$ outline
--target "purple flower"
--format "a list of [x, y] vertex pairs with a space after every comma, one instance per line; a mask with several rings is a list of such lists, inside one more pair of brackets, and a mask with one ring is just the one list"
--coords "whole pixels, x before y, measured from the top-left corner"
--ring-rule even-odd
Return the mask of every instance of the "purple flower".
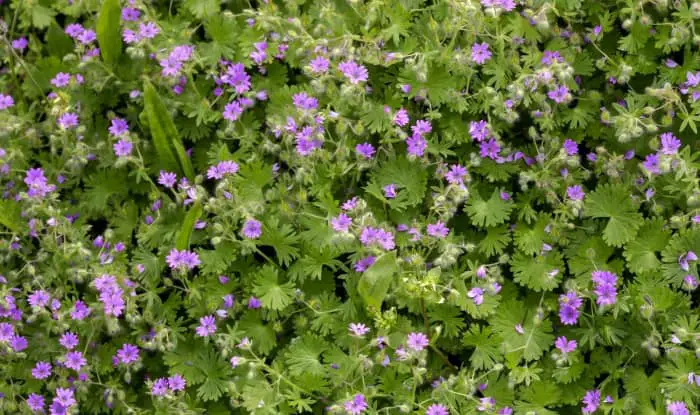
[[671, 415], [689, 415], [690, 413], [687, 407], [684, 402], [678, 401], [672, 401], [674, 402], [669, 402], [666, 407], [666, 409], [670, 414]]
[[122, 20], [127, 21], [137, 21], [140, 17], [140, 12], [138, 9], [125, 7], [126, 8], [122, 8], [121, 12], [121, 16]]
[[28, 304], [33, 307], [43, 307], [47, 305], [50, 300], [50, 296], [46, 291], [42, 290], [35, 290], [28, 298]]
[[90, 308], [81, 300], [77, 300], [75, 304], [74, 303], [74, 308], [70, 315], [73, 320], [83, 320], [88, 316], [90, 312]]
[[215, 319], [213, 315], [206, 315], [208, 316], [201, 317], [199, 321], [200, 325], [196, 329], [196, 334], [201, 337], [207, 337], [215, 333], [216, 331]]
[[296, 94], [292, 97], [294, 106], [298, 109], [303, 110], [315, 110], [318, 106], [318, 100], [315, 98], [310, 96], [304, 92]]
[[380, 245], [383, 249], [388, 250], [392, 250], [395, 246], [393, 233], [380, 228], [364, 227], [359, 238], [365, 247], [376, 243]]
[[572, 156], [577, 154], [578, 152], [578, 147], [577, 143], [572, 140], [568, 139], [564, 141], [563, 147], [564, 149], [567, 154], [567, 155]]
[[28, 347], [28, 343], [25, 337], [19, 335], [15, 335], [10, 338], [9, 342], [10, 346], [15, 352], [19, 352], [24, 350]]
[[9, 95], [1, 94], [0, 92], [0, 110], [4, 110], [13, 106], [14, 106], [14, 102], [13, 98]]
[[570, 306], [572, 305], [564, 304], [565, 305], [560, 304], [559, 316], [562, 324], [568, 325], [572, 325], [576, 324], [579, 316], [579, 312], [577, 308]]
[[358, 64], [354, 61], [346, 61], [339, 64], [338, 68], [344, 75], [352, 84], [357, 84], [361, 82], [367, 81], [368, 77], [368, 73], [367, 69], [363, 66]]
[[357, 154], [361, 156], [362, 158], [366, 159], [370, 159], [374, 156], [375, 150], [372, 144], [366, 142], [364, 143], [358, 144], [355, 148]]
[[342, 210], [347, 211], [354, 210], [357, 205], [358, 199], [357, 197], [353, 197], [353, 198], [348, 200], [344, 202], [342, 206], [341, 205]]
[[419, 352], [425, 349], [429, 345], [429, 341], [426, 335], [422, 333], [418, 332], [413, 332], [408, 335], [407, 340], [407, 346], [411, 349], [415, 351]]
[[51, 371], [52, 367], [50, 363], [47, 362], [39, 361], [31, 371], [33, 377], [36, 379], [42, 380], [47, 378], [51, 375]]
[[575, 186], [569, 186], [567, 189], [567, 196], [572, 200], [576, 201], [580, 201], [584, 199], [585, 195], [584, 190], [583, 192], [582, 186], [578, 185], [573, 185]]
[[231, 175], [237, 173], [239, 169], [239, 166], [236, 162], [228, 160], [219, 162], [215, 165], [210, 167], [207, 172], [207, 177], [210, 179], [214, 179], [219, 180], [228, 175]]
[[427, 408], [426, 413], [425, 415], [449, 415], [448, 409], [444, 406], [439, 404], [432, 404]]
[[370, 331], [370, 329], [365, 325], [361, 323], [350, 323], [349, 328], [350, 333], [355, 336], [359, 337], [363, 337], [364, 335]]
[[681, 146], [681, 141], [677, 138], [670, 132], [662, 133], [660, 137], [661, 141], [661, 152], [666, 155], [672, 155], [676, 154]]
[[250, 89], [250, 76], [246, 73], [244, 65], [241, 63], [236, 63], [228, 66], [226, 72], [221, 78], [223, 82], [233, 87], [237, 94], [242, 94], [246, 92]]
[[356, 262], [354, 266], [354, 270], [357, 272], [363, 272], [369, 268], [369, 267], [375, 263], [376, 259], [376, 257], [372, 256], [368, 256], [364, 258], [363, 258]]
[[478, 287], [473, 287], [475, 288], [470, 289], [467, 294], [468, 297], [473, 299], [473, 300], [476, 305], [480, 305], [482, 304], [484, 299], [483, 294], [484, 293], [483, 289]]
[[445, 178], [447, 182], [452, 184], [459, 185], [463, 184], [463, 180], [467, 173], [466, 168], [458, 164], [450, 166], [448, 173], [446, 173]]
[[129, 29], [124, 29], [122, 35], [124, 42], [128, 44], [132, 44], [136, 43], [141, 40], [141, 37], [135, 32]]
[[22, 51], [27, 48], [28, 44], [28, 40], [24, 37], [19, 38], [12, 41], [12, 47], [17, 50]]
[[660, 174], [659, 162], [659, 158], [657, 154], [651, 154], [647, 155], [642, 165], [649, 173], [654, 174]]
[[245, 222], [243, 229], [243, 234], [246, 238], [253, 239], [258, 239], [262, 234], [262, 223], [254, 219], [250, 219]]
[[617, 292], [615, 287], [617, 280], [616, 274], [606, 271], [592, 271], [592, 280], [595, 286], [594, 292], [597, 296], [596, 303], [600, 305], [611, 305], [615, 303]]
[[84, 30], [77, 36], [77, 40], [81, 43], [85, 45], [89, 44], [97, 39], [95, 31], [87, 29], [85, 30]]
[[358, 415], [362, 413], [367, 409], [368, 405], [363, 394], [355, 394], [353, 398], [349, 400], [344, 403], [344, 408], [347, 413], [353, 415]]
[[63, 334], [59, 340], [60, 345], [64, 347], [69, 350], [72, 350], [79, 345], [79, 339], [77, 335], [71, 332], [67, 332]]
[[176, 374], [172, 376], [167, 379], [169, 389], [172, 391], [180, 391], [184, 390], [186, 386], [186, 382], [184, 378], [179, 374], [176, 373]]
[[31, 393], [27, 399], [27, 404], [30, 410], [35, 413], [43, 413], [44, 411], [45, 401], [43, 396], [35, 393]]
[[[10, 340], [15, 333], [15, 331], [14, 326], [9, 323], [0, 323], [0, 342], [6, 342]], [[0, 308], [1, 312], [2, 308]], [[8, 297], [11, 298], [13, 297]]]
[[449, 228], [447, 228], [443, 222], [439, 221], [434, 224], [427, 224], [427, 234], [434, 237], [439, 238], [445, 238], [449, 232]]
[[424, 153], [427, 148], [427, 142], [421, 135], [417, 134], [413, 134], [410, 138], [408, 138], [406, 142], [407, 144], [407, 150], [410, 155], [417, 157], [423, 157]]
[[481, 412], [486, 411], [491, 409], [495, 406], [496, 402], [494, 398], [492, 397], [482, 397], [477, 408], [477, 410]]
[[159, 174], [158, 183], [168, 188], [172, 188], [175, 185], [177, 178], [176, 174], [174, 173], [161, 170]]
[[125, 119], [119, 118], [113, 118], [111, 121], [111, 125], [108, 130], [111, 135], [118, 137], [128, 132], [128, 125]]
[[139, 24], [139, 36], [143, 38], [149, 39], [153, 38], [160, 33], [160, 29], [152, 22], [144, 23]]
[[562, 336], [556, 339], [555, 344], [556, 348], [558, 349], [563, 353], [569, 353], [574, 351], [577, 347], [577, 342], [574, 340], [568, 340], [566, 337]]
[[687, 253], [681, 255], [678, 259], [678, 263], [682, 270], [687, 271], [689, 271], [689, 261], [696, 261], [698, 258], [696, 254], [692, 251], [688, 251]]
[[569, 91], [567, 87], [563, 85], [559, 86], [553, 90], [549, 91], [547, 94], [548, 97], [557, 103], [562, 103], [566, 101]]
[[319, 74], [326, 73], [329, 67], [329, 60], [322, 56], [317, 56], [310, 62], [310, 66], [311, 72], [315, 74]]
[[347, 232], [352, 224], [352, 219], [346, 215], [341, 213], [337, 216], [331, 219], [331, 224], [333, 229], [337, 232]]
[[84, 29], [81, 24], [74, 23], [69, 25], [65, 28], [65, 33], [72, 38], [77, 38], [84, 30]]
[[512, 415], [513, 413], [513, 409], [510, 407], [505, 407], [498, 411], [498, 415]]
[[259, 309], [262, 305], [261, 301], [257, 298], [253, 296], [251, 296], [248, 300], [248, 301], [247, 305], [249, 309]]
[[489, 45], [485, 42], [480, 44], [478, 43], [473, 43], [471, 51], [471, 57], [472, 61], [480, 65], [491, 59], [492, 54], [489, 50]]
[[481, 142], [487, 139], [490, 134], [487, 121], [483, 120], [477, 121], [470, 121], [469, 133], [473, 140], [478, 141], [476, 142]]
[[184, 250], [180, 251], [174, 248], [173, 248], [166, 257], [166, 261], [171, 269], [184, 269], [191, 270], [201, 264], [199, 256], [195, 253], [190, 251]]
[[495, 139], [489, 139], [491, 140], [480, 142], [480, 157], [487, 157], [491, 159], [496, 159], [501, 149], [500, 145], [498, 143]]
[[47, 180], [44, 174], [43, 169], [39, 168], [33, 168], [28, 170], [25, 178], [24, 183], [28, 185], [28, 191], [27, 193], [29, 197], [43, 198], [47, 194], [55, 190], [55, 185], [51, 185], [47, 184]]
[[64, 365], [67, 367], [76, 371], [78, 371], [87, 364], [86, 360], [83, 356], [82, 352], [76, 351], [71, 351], [66, 354], [64, 358]]
[[151, 389], [151, 394], [154, 396], [164, 396], [167, 394], [168, 390], [168, 382], [166, 378], [159, 378], [154, 381], [154, 382]]
[[432, 130], [432, 126], [430, 122], [429, 121], [421, 120], [417, 120], [415, 125], [411, 127], [411, 128], [413, 135], [418, 135], [422, 136], [426, 134], [429, 134]]
[[392, 183], [387, 185], [383, 187], [384, 196], [388, 199], [392, 199], [396, 197], [396, 185]]
[[68, 85], [69, 84], [71, 79], [71, 75], [67, 73], [59, 72], [50, 82], [52, 83], [51, 84], [58, 88], [64, 87]]
[[601, 394], [600, 390], [590, 390], [586, 392], [586, 393], [582, 401], [583, 405], [582, 411], [584, 414], [588, 414], [592, 413], [596, 411], [600, 404]]
[[686, 75], [686, 79], [685, 86], [688, 87], [697, 87], [700, 82], [700, 72], [692, 73], [687, 71]]
[[122, 157], [126, 157], [130, 155], [133, 149], [133, 144], [130, 140], [122, 139], [113, 145], [113, 149], [116, 156], [121, 158]]
[[139, 349], [137, 346], [129, 344], [124, 344], [121, 349], [118, 350], [116, 355], [119, 360], [124, 364], [129, 364], [135, 362], [139, 359]]
[[557, 51], [550, 51], [546, 50], [548, 51], [544, 51], [543, 56], [541, 60], [542, 65], [547, 66], [551, 66], [554, 62], [558, 62], [560, 63], [564, 61], [559, 52]]
[[78, 126], [78, 116], [74, 113], [68, 112], [61, 115], [58, 119], [57, 123], [62, 129], [67, 129]]
[[397, 125], [398, 126], [402, 127], [408, 124], [409, 120], [408, 112], [404, 109], [402, 108], [398, 110], [393, 119], [393, 123]]
[[688, 290], [691, 291], [695, 290], [698, 286], [698, 282], [696, 278], [694, 276], [690, 275], [686, 275], [684, 278], [684, 283]]
[[74, 396], [74, 392], [72, 389], [64, 388], [57, 388], [55, 392], [55, 396], [54, 401], [65, 407], [70, 407], [76, 404]]

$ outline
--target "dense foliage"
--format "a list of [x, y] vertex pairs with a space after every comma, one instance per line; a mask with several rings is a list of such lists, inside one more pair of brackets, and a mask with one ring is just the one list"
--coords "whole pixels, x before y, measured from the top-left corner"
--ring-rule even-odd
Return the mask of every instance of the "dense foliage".
[[257, 2], [221, 0], [4, 0], [0, 6], [0, 412], [67, 414], [479, 414], [696, 414], [700, 401], [700, 324], [698, 274], [700, 247], [700, 70], [700, 3], [687, 0], [274, 0]]

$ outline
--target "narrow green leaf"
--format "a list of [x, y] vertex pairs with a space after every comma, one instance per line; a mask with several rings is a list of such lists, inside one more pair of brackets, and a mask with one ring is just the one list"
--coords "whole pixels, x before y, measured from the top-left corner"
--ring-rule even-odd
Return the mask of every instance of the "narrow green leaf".
[[96, 27], [96, 33], [100, 48], [100, 52], [104, 61], [110, 65], [114, 65], [118, 60], [122, 51], [122, 43], [120, 29], [121, 9], [119, 4], [119, 0], [104, 0], [100, 11]]
[[175, 139], [179, 140], [176, 129], [172, 120], [168, 113], [165, 105], [150, 82], [146, 80], [144, 88], [144, 108], [153, 139], [153, 141], [161, 167], [167, 170], [177, 172], [182, 174], [183, 172], [179, 165], [172, 147], [170, 144], [171, 140]]
[[189, 247], [191, 235], [193, 231], [196, 222], [201, 215], [203, 210], [201, 204], [197, 201], [188, 212], [183, 222], [177, 237], [176, 242], [176, 248], [179, 250], [183, 250]]
[[394, 275], [398, 270], [395, 253], [391, 252], [383, 255], [369, 268], [362, 275], [358, 283], [358, 292], [367, 305], [374, 308], [379, 309], [389, 289]]

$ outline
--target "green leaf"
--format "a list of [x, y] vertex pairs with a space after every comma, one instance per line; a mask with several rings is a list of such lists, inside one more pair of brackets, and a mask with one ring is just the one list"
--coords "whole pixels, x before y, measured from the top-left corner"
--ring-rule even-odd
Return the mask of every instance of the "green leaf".
[[195, 202], [195, 203], [186, 215], [179, 232], [176, 241], [176, 249], [181, 250], [188, 249], [189, 247], [191, 235], [194, 229], [195, 224], [201, 215], [203, 211], [203, 209], [200, 202]]
[[358, 292], [366, 304], [371, 308], [380, 309], [383, 301], [391, 284], [394, 274], [399, 270], [396, 260], [396, 255], [393, 251], [390, 253], [386, 253], [379, 257], [375, 263], [362, 274], [358, 283]]
[[185, 4], [189, 11], [193, 14], [199, 19], [212, 16], [218, 13], [220, 5], [220, 0], [185, 0], [184, 4]]
[[[512, 354], [517, 361], [523, 358], [527, 361], [539, 359], [545, 351], [552, 345], [554, 338], [552, 334], [551, 321], [546, 319], [540, 322], [536, 322], [532, 315], [527, 312], [533, 310], [533, 307], [529, 307], [517, 300], [510, 300], [500, 305], [495, 316], [492, 320], [492, 326], [495, 332], [503, 338], [503, 343], [506, 353]], [[523, 334], [519, 333], [514, 327], [520, 323], [523, 327]]]
[[30, 8], [32, 16], [32, 23], [36, 28], [43, 29], [49, 26], [53, 20], [53, 17], [57, 14], [54, 10], [48, 7], [42, 5], [37, 3], [32, 4]]
[[[417, 205], [423, 202], [424, 196], [427, 186], [427, 174], [424, 168], [416, 162], [412, 162], [404, 157], [399, 157], [384, 164], [372, 174], [370, 184], [364, 189], [369, 193], [379, 200], [385, 202], [393, 209], [400, 211], [404, 210], [408, 207]], [[388, 184], [393, 184], [397, 185], [397, 196], [392, 199], [385, 199], [382, 188]]]
[[20, 218], [21, 210], [20, 206], [16, 202], [8, 200], [0, 200], [0, 225], [1, 225], [13, 232], [18, 233], [20, 232], [21, 224]]
[[207, 377], [204, 383], [198, 388], [197, 393], [197, 397], [205, 402], [210, 401], [214, 401], [218, 399], [226, 392], [227, 388], [227, 381], [222, 379]]
[[478, 250], [485, 255], [490, 256], [503, 253], [510, 242], [511, 236], [510, 232], [507, 226], [499, 226], [501, 227], [488, 228], [486, 237], [479, 242], [478, 246]]
[[162, 168], [172, 171], [178, 172], [192, 180], [194, 176], [190, 160], [186, 156], [175, 125], [164, 103], [153, 86], [149, 81], [145, 81], [144, 90], [144, 108], [153, 139], [154, 145]]
[[550, 291], [557, 287], [561, 281], [565, 269], [561, 253], [556, 251], [552, 251], [542, 255], [538, 255], [532, 256], [517, 252], [514, 256], [511, 262], [511, 269], [514, 275], [515, 281], [536, 291]]
[[539, 217], [536, 223], [531, 227], [527, 227], [522, 224], [520, 224], [516, 227], [514, 239], [517, 246], [520, 250], [529, 255], [535, 254], [541, 251], [547, 235], [545, 229], [551, 220], [548, 215], [542, 214]]
[[474, 193], [465, 209], [469, 215], [472, 222], [475, 226], [486, 227], [490, 227], [502, 224], [508, 219], [513, 206], [511, 202], [505, 201], [500, 198], [500, 193], [497, 188], [488, 200], [482, 199], [478, 192]]
[[588, 217], [609, 219], [607, 224], [603, 232], [603, 238], [608, 245], [619, 247], [636, 236], [637, 231], [643, 222], [643, 218], [638, 212], [630, 196], [630, 191], [626, 186], [618, 184], [607, 184], [596, 187], [598, 188], [586, 197], [584, 208], [584, 214]]
[[646, 221], [639, 231], [639, 236], [626, 244], [624, 254], [627, 266], [632, 272], [639, 273], [656, 270], [661, 264], [657, 254], [665, 248], [670, 238], [670, 231], [664, 228], [665, 221], [660, 218]]
[[470, 357], [471, 364], [478, 369], [487, 369], [493, 367], [493, 365], [502, 360], [502, 354], [500, 350], [501, 340], [498, 336], [494, 334], [491, 328], [487, 326], [472, 325], [470, 329], [464, 336], [462, 340], [462, 345], [475, 348]]
[[114, 65], [118, 60], [122, 51], [122, 39], [120, 30], [121, 10], [119, 0], [103, 0], [96, 26], [96, 33], [102, 57], [105, 62], [110, 65]]
[[290, 304], [294, 294], [295, 285], [289, 282], [280, 285], [277, 268], [266, 264], [257, 275], [254, 285], [253, 290], [256, 296], [259, 296], [263, 307], [270, 309], [279, 311], [284, 309]]
[[300, 339], [296, 339], [289, 348], [285, 356], [291, 375], [296, 377], [307, 373], [318, 376], [324, 374], [325, 368], [321, 361], [321, 354], [329, 349], [329, 345], [320, 337], [312, 335], [305, 335]]
[[72, 39], [54, 22], [50, 26], [47, 32], [46, 38], [47, 50], [49, 54], [60, 58], [73, 51], [74, 47]]

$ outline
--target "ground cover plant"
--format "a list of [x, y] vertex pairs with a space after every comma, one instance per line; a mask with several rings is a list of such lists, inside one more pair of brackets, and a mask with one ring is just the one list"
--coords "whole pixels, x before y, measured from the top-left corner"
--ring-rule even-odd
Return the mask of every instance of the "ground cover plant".
[[700, 403], [700, 325], [698, 277], [700, 238], [699, 138], [700, 106], [700, 3], [683, 0], [300, 0], [251, 2], [238, 0], [3, 0], [0, 9], [0, 413], [13, 414], [501, 414], [697, 414]]

